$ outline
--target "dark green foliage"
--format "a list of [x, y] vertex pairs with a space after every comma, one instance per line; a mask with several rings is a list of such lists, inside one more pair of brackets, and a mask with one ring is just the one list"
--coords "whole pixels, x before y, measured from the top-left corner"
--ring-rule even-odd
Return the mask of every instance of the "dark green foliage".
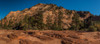
[[62, 21], [61, 21], [63, 17], [63, 14], [60, 10], [58, 17], [58, 27], [61, 28], [62, 28], [61, 23], [62, 25]]
[[41, 12], [36, 15], [32, 16], [30, 16], [26, 15], [23, 20], [18, 23], [17, 22], [13, 29], [20, 30], [33, 29], [37, 30], [38, 29], [44, 29], [45, 28], [45, 24], [43, 24], [43, 20], [42, 17]]
[[23, 26], [22, 28], [22, 22], [18, 22], [20, 23], [16, 23], [14, 27], [13, 28], [13, 29], [18, 30], [22, 30]]
[[89, 26], [88, 32], [89, 31], [97, 31], [97, 28], [94, 26]]
[[93, 22], [91, 18], [92, 18], [92, 16], [87, 19], [83, 21], [79, 20], [79, 14], [75, 14], [73, 18], [73, 24], [71, 26], [70, 30], [83, 31], [97, 31], [97, 27], [95, 27], [95, 23]]
[[60, 10], [58, 17], [58, 22], [56, 19], [55, 21], [51, 28], [53, 30], [63, 30], [62, 25], [61, 27], [62, 22], [61, 19], [63, 18], [63, 14]]
[[81, 25], [82, 27], [82, 24], [80, 20], [79, 19], [79, 14], [76, 13], [73, 18], [73, 23], [71, 28], [69, 29], [79, 31], [80, 27]]
[[52, 25], [52, 20], [49, 15], [47, 18], [47, 25], [48, 29], [51, 29]]
[[51, 27], [52, 30], [62, 30], [61, 25], [60, 25], [55, 22], [54, 23]]
[[8, 24], [8, 28], [9, 27], [15, 26], [11, 24], [14, 22], [10, 20]]
[[88, 29], [88, 31], [97, 31], [97, 27], [95, 26], [95, 22], [92, 21], [92, 16], [90, 16], [89, 19], [85, 20], [87, 21], [86, 26]]
[[97, 27], [97, 31], [100, 31], [100, 21], [93, 21], [95, 24], [96, 29]]
[[0, 29], [2, 26], [2, 20], [1, 18], [0, 25]]

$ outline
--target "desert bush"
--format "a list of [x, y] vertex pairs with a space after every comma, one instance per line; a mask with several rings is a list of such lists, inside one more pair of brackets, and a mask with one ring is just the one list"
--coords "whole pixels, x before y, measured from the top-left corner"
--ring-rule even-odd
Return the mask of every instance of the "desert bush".
[[82, 28], [82, 29], [79, 30], [81, 31], [86, 31], [90, 30], [86, 28]]
[[51, 30], [64, 30], [62, 28], [53, 26], [52, 25]]
[[97, 31], [97, 28], [94, 26], [89, 26], [88, 32], [89, 31]]
[[100, 21], [94, 21], [95, 25], [96, 28], [97, 26], [97, 31], [100, 31]]

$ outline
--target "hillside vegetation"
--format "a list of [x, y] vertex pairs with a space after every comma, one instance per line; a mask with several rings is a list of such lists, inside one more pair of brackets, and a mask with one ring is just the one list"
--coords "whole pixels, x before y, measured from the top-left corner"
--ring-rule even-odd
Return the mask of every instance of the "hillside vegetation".
[[0, 28], [8, 29], [19, 30], [31, 30], [29, 29], [36, 30], [69, 30], [84, 31], [100, 31], [100, 28], [99, 27], [100, 25], [97, 25], [96, 24], [94, 20], [93, 19], [92, 20], [93, 16], [90, 12], [86, 11], [77, 11], [64, 9], [63, 7], [59, 7], [53, 4], [40, 4], [42, 3], [38, 4], [30, 8], [27, 8], [21, 11], [11, 11], [5, 18], [0, 21]]

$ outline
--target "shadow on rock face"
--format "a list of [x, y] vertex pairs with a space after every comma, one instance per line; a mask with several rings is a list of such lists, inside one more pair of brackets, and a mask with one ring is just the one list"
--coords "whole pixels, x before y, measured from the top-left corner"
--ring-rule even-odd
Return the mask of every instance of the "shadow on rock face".
[[19, 44], [41, 44], [43, 43], [37, 41], [25, 40], [27, 39], [23, 40], [21, 39], [19, 42]]
[[14, 34], [10, 34], [6, 36], [9, 38], [12, 39], [19, 37], [18, 36]]

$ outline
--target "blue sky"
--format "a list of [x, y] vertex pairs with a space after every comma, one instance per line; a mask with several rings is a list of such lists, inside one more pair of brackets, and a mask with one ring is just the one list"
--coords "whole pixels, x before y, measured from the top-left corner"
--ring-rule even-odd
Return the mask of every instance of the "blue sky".
[[26, 8], [29, 8], [39, 3], [50, 3], [55, 4], [59, 6], [61, 6], [65, 8], [70, 10], [83, 11], [89, 11], [93, 14], [95, 15], [99, 15], [100, 13], [100, 0], [0, 0], [0, 19], [5, 17], [10, 11], [13, 11], [22, 10]]

